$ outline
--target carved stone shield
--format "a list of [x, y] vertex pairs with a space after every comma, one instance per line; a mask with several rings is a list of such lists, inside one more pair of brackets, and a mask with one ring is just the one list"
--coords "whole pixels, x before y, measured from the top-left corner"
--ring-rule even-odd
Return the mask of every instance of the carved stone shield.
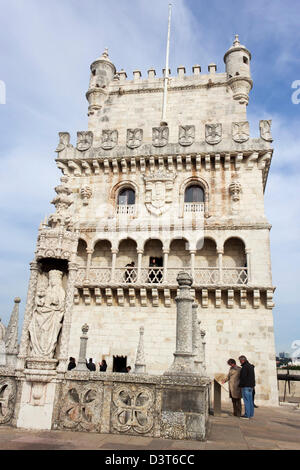
[[179, 126], [179, 144], [183, 146], [189, 146], [193, 144], [195, 137], [195, 126], [191, 125], [187, 126]]
[[222, 139], [222, 124], [218, 123], [216, 124], [206, 124], [205, 127], [205, 132], [206, 142], [209, 144], [214, 145], [219, 143]]
[[137, 148], [142, 144], [143, 136], [143, 130], [138, 128], [134, 129], [127, 129], [127, 147], [132, 149]]
[[235, 142], [241, 143], [246, 142], [249, 138], [249, 124], [248, 120], [243, 122], [233, 122], [232, 125], [232, 137]]
[[116, 146], [118, 141], [118, 131], [116, 130], [103, 130], [102, 133], [102, 145], [101, 145], [104, 150], [110, 150]]
[[156, 215], [160, 215], [166, 212], [169, 208], [172, 201], [172, 193], [175, 177], [176, 179], [176, 174], [169, 172], [157, 172], [144, 177], [146, 185], [145, 203], [147, 208], [149, 212]]
[[61, 132], [59, 134], [59, 143], [57, 149], [56, 147], [56, 152], [60, 152], [64, 150], [68, 145], [69, 147], [70, 141], [70, 135], [69, 133]]
[[89, 149], [92, 145], [93, 141], [93, 133], [90, 131], [84, 132], [86, 131], [82, 131], [77, 133], [77, 149], [80, 151], [85, 151]]
[[264, 140], [270, 142], [274, 141], [273, 140], [271, 132], [271, 128], [272, 120], [261, 120], [260, 123], [259, 128], [260, 126], [260, 137]]
[[153, 128], [152, 145], [156, 147], [161, 147], [165, 146], [168, 142], [169, 136], [169, 128], [165, 126], [161, 126], [163, 127], [157, 127]]

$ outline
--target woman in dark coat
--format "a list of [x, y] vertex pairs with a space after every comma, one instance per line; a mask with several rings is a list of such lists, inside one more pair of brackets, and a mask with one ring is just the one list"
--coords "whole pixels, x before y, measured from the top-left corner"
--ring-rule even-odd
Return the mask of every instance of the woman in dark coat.
[[100, 372], [106, 372], [107, 368], [107, 364], [105, 360], [101, 360], [103, 361], [100, 363], [99, 362], [100, 368]]

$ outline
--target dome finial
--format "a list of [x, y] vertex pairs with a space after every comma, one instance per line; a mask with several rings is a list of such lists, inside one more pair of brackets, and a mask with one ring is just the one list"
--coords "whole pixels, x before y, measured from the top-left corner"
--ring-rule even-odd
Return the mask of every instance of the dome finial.
[[105, 48], [103, 53], [102, 54], [101, 58], [108, 59], [109, 57], [108, 52], [108, 48]]
[[236, 47], [240, 45], [239, 36], [237, 33], [235, 36], [235, 39], [233, 43], [233, 46]]

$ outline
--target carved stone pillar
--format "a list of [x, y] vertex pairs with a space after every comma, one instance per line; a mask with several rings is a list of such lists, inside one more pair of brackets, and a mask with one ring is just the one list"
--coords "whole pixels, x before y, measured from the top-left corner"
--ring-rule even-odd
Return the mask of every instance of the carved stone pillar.
[[80, 347], [78, 363], [76, 369], [78, 371], [86, 371], [88, 370], [86, 366], [86, 354], [88, 337], [87, 334], [89, 328], [87, 324], [84, 324], [82, 328], [82, 335], [80, 338]]
[[5, 337], [6, 361], [8, 366], [16, 367], [18, 352], [18, 335], [19, 313], [19, 306], [21, 299], [17, 297], [14, 300], [15, 305], [14, 306], [8, 326], [6, 330]]
[[191, 274], [194, 280], [195, 266], [195, 257], [196, 251], [192, 251], [191, 249], [190, 253], [191, 259], [190, 257], [191, 270]]
[[25, 366], [25, 361], [28, 354], [29, 335], [28, 330], [34, 307], [36, 291], [37, 284], [39, 271], [38, 262], [34, 261], [30, 263], [30, 271], [31, 271], [29, 283], [28, 290], [26, 305], [23, 324], [22, 332], [17, 363], [16, 370], [23, 370]]
[[163, 252], [164, 258], [163, 262], [164, 274], [164, 279], [163, 277], [164, 282], [167, 282], [168, 274], [168, 260], [169, 250], [164, 250]]
[[93, 250], [87, 250], [87, 262], [86, 266], [85, 281], [88, 281], [89, 279], [89, 275], [90, 269], [92, 258]]
[[135, 364], [135, 368], [134, 373], [139, 374], [145, 374], [146, 370], [145, 358], [144, 353], [144, 328], [143, 325], [140, 329], [139, 343], [138, 345]]
[[193, 353], [195, 357], [195, 361], [194, 362], [196, 363], [197, 352], [198, 346], [198, 338], [197, 323], [198, 325], [197, 317], [198, 319], [197, 314], [198, 304], [194, 303], [192, 305], [192, 335]]
[[57, 369], [58, 372], [65, 372], [67, 364], [68, 356], [68, 348], [70, 335], [73, 305], [74, 301], [74, 286], [78, 267], [76, 263], [69, 262], [69, 269], [67, 285], [66, 294], [65, 309], [62, 328], [61, 335], [61, 340], [58, 361], [59, 359], [59, 363]]
[[219, 281], [221, 285], [223, 282], [223, 254], [224, 254], [223, 250], [218, 250], [217, 255], [218, 253], [218, 261], [219, 277]]
[[251, 281], [251, 250], [247, 249], [246, 252], [247, 266], [248, 282], [249, 284]]
[[116, 259], [116, 258], [118, 251], [119, 250], [112, 250], [112, 260], [111, 277], [111, 282], [114, 282], [115, 276]]
[[179, 294], [175, 299], [177, 306], [176, 338], [176, 351], [174, 354], [174, 361], [169, 370], [165, 372], [165, 375], [195, 375], [193, 346], [193, 320], [192, 305], [194, 301], [193, 297], [191, 296], [190, 289], [193, 281], [190, 275], [185, 272], [180, 272], [177, 277], [177, 281], [179, 285]]
[[137, 282], [140, 283], [141, 281], [141, 276], [142, 262], [143, 250], [138, 250], [137, 252], [138, 256], [138, 260], [137, 273]]

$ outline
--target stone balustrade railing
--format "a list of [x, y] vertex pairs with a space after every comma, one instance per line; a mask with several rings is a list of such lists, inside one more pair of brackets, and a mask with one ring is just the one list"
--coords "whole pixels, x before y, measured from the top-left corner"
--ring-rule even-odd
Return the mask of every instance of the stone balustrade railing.
[[[141, 268], [140, 270], [136, 267], [115, 268], [113, 273], [111, 267], [89, 267], [88, 278], [89, 283], [106, 285], [113, 284], [165, 285], [176, 285], [176, 279], [179, 272], [184, 271], [193, 276], [193, 286], [202, 286], [225, 285], [229, 286], [244, 285], [248, 285], [248, 269], [244, 267], [224, 268], [220, 269], [217, 267], [204, 267], [191, 269], [191, 267], [171, 268], [155, 267]], [[79, 286], [83, 285], [87, 280], [85, 267], [80, 267], [77, 272], [76, 285]]]

